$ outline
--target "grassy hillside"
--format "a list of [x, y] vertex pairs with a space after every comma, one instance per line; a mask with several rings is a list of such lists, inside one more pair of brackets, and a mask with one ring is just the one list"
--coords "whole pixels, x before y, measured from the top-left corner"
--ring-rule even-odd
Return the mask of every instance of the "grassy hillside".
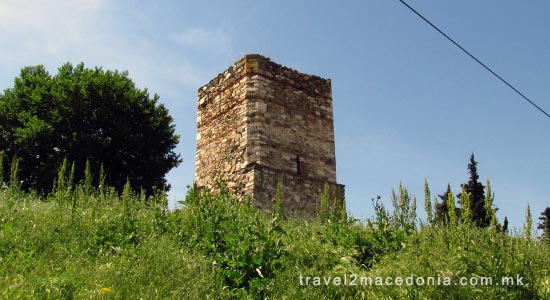
[[75, 187], [61, 184], [55, 193], [45, 199], [4, 188], [0, 190], [0, 299], [339, 299], [550, 299], [550, 251], [548, 245], [522, 237], [460, 224], [455, 226], [427, 225], [417, 220], [414, 203], [403, 189], [396, 195], [390, 212], [380, 201], [374, 201], [377, 216], [365, 222], [349, 220], [326, 209], [319, 219], [283, 218], [278, 214], [257, 211], [248, 203], [237, 201], [226, 192], [216, 195], [191, 188], [183, 209], [166, 211], [164, 198], [135, 195], [128, 190], [120, 197], [110, 190], [100, 190], [82, 184]]

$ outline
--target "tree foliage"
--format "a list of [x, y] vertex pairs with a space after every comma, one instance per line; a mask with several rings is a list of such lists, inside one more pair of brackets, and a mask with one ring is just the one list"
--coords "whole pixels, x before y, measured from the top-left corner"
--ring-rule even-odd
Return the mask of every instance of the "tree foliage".
[[99, 170], [103, 164], [106, 183], [121, 192], [128, 178], [135, 190], [142, 187], [148, 191], [169, 188], [164, 177], [166, 173], [181, 162], [180, 155], [173, 152], [179, 140], [172, 118], [166, 108], [158, 102], [159, 95], [150, 96], [147, 90], [137, 88], [126, 72], [106, 71], [100, 68], [88, 69], [82, 63], [76, 66], [67, 63], [60, 67], [56, 76], [50, 75], [42, 65], [24, 67], [14, 83], [14, 87], [6, 90], [0, 96], [0, 149], [6, 156], [4, 163], [11, 164], [17, 157], [19, 164], [21, 187], [26, 190], [34, 189], [42, 193], [51, 191], [59, 167], [65, 158], [75, 163], [75, 180], [83, 180], [87, 160], [92, 170]]
[[505, 217], [503, 222], [502, 229], [501, 231], [505, 233], [509, 232], [508, 231], [508, 228], [509, 222], [507, 218], [508, 217]]
[[[434, 222], [441, 224], [446, 224], [449, 220], [449, 209], [448, 204], [449, 195], [452, 194], [451, 187], [449, 183], [446, 190], [443, 194], [437, 196], [442, 202], [438, 202], [435, 198], [435, 209]], [[461, 213], [460, 212], [460, 208], [455, 207], [455, 214], [454, 212], [455, 217], [460, 217]]]
[[[470, 177], [468, 182], [463, 184], [463, 192], [467, 194], [471, 194], [470, 201], [470, 207], [472, 214], [472, 218], [475, 224], [480, 227], [486, 227], [490, 225], [491, 220], [487, 213], [485, 194], [485, 188], [482, 183], [479, 182], [479, 177], [477, 169], [477, 163], [475, 160], [474, 154], [472, 153], [470, 158], [470, 162], [468, 166]], [[460, 194], [456, 196], [459, 198], [462, 196]]]
[[538, 219], [542, 222], [537, 225], [537, 229], [543, 230], [542, 239], [545, 241], [550, 243], [550, 207], [546, 207], [544, 211], [543, 211]]

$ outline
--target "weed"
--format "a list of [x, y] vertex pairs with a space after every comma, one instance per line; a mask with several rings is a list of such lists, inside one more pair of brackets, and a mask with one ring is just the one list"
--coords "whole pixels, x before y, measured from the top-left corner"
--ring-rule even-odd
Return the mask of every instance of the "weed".
[[[17, 172], [12, 169], [8, 183], [0, 189], [0, 299], [333, 299], [546, 299], [550, 296], [549, 247], [531, 236], [532, 220], [526, 222], [524, 233], [510, 235], [487, 228], [479, 228], [469, 221], [469, 211], [462, 211], [462, 222], [455, 214], [454, 196], [450, 193], [448, 201], [450, 220], [444, 224], [427, 222], [422, 227], [416, 213], [416, 202], [403, 185], [392, 193], [391, 207], [386, 207], [380, 197], [373, 199], [374, 217], [363, 222], [345, 216], [345, 206], [325, 195], [320, 204], [320, 218], [309, 219], [292, 216], [282, 219], [279, 203], [272, 214], [256, 210], [249, 199], [244, 201], [232, 196], [221, 182], [216, 193], [195, 187], [190, 188], [182, 209], [166, 210], [166, 196], [164, 191], [149, 197], [131, 190], [129, 182], [121, 195], [101, 184], [103, 175], [99, 175], [98, 186], [94, 186], [90, 169], [82, 182], [72, 182], [70, 163], [66, 162], [61, 167], [54, 192], [43, 199], [32, 193], [17, 192]], [[505, 285], [376, 285], [350, 286], [301, 284], [300, 278], [316, 276], [343, 277], [352, 274], [362, 277], [394, 278], [398, 277], [468, 279], [492, 278], [495, 282], [507, 277], [521, 278], [523, 284]], [[461, 207], [468, 204], [465, 194], [460, 200]], [[426, 199], [431, 198], [426, 184]], [[487, 208], [493, 199], [486, 199]], [[426, 202], [426, 211], [433, 210]]]

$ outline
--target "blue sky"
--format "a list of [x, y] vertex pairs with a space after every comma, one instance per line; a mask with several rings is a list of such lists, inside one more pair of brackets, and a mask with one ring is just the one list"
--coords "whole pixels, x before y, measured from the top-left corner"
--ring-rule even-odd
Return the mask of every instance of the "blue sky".
[[[128, 71], [139, 87], [147, 87], [151, 93], [158, 93], [174, 118], [181, 142], [178, 148], [185, 162], [168, 175], [173, 188], [169, 195], [172, 202], [183, 198], [194, 177], [196, 96], [198, 88], [247, 53], [260, 53], [288, 67], [332, 79], [338, 181], [346, 185], [348, 208], [355, 217], [364, 218], [372, 214], [371, 198], [379, 194], [389, 204], [391, 190], [402, 182], [418, 199], [419, 214], [423, 215], [423, 180], [428, 179], [433, 195], [443, 193], [448, 182], [456, 193], [468, 178], [467, 165], [470, 154], [475, 152], [480, 178], [491, 178], [500, 221], [507, 215], [513, 226], [520, 227], [524, 220], [526, 202], [530, 202], [535, 218], [550, 202], [549, 178], [550, 164], [550, 121], [418, 18], [396, 0], [340, 1], [208, 1], [2, 0], [0, 7], [0, 89], [10, 88], [22, 66], [42, 64], [53, 74], [65, 61]], [[408, 0], [410, 4], [466, 48], [545, 109], [550, 111], [550, 17], [550, 2], [542, 0], [525, 2], [488, 0], [484, 1], [428, 1]]]

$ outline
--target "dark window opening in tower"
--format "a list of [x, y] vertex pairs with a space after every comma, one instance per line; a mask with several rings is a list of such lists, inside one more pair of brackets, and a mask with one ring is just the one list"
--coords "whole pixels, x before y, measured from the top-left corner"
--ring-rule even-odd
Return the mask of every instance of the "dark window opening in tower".
[[296, 171], [297, 175], [300, 175], [301, 173], [301, 167], [300, 160], [300, 156], [297, 156], [296, 159]]

